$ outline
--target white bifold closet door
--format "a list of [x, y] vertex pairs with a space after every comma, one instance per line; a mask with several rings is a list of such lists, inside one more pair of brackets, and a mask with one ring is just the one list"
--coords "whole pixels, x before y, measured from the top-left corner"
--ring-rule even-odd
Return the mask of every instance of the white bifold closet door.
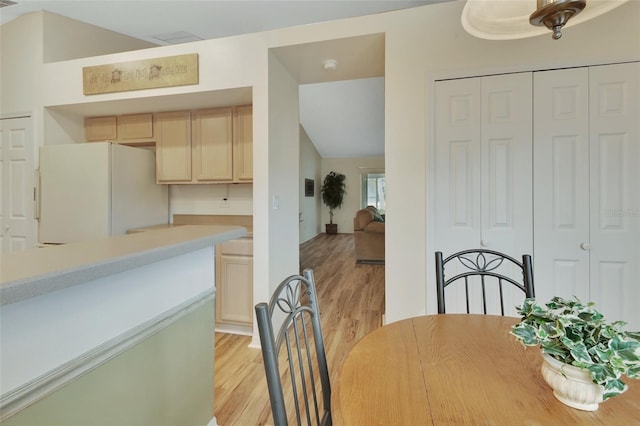
[[[532, 254], [532, 73], [517, 73], [513, 74], [442, 81], [436, 83], [436, 128], [434, 185], [435, 191], [435, 249], [445, 256], [464, 249], [485, 248], [504, 252], [520, 260], [523, 254]], [[464, 312], [464, 291], [447, 292], [446, 301], [447, 312]], [[514, 307], [522, 302], [523, 293], [516, 290], [507, 292], [505, 299], [505, 314], [516, 315]], [[489, 301], [499, 301], [499, 295], [488, 295]], [[489, 311], [496, 314], [496, 307], [490, 303]], [[514, 275], [521, 280], [521, 273], [513, 271]]]
[[534, 73], [534, 245], [534, 269], [537, 299], [545, 301], [556, 295], [567, 297], [576, 296], [585, 301], [594, 301], [609, 320], [627, 320], [629, 329], [640, 329], [640, 62], [540, 72]]

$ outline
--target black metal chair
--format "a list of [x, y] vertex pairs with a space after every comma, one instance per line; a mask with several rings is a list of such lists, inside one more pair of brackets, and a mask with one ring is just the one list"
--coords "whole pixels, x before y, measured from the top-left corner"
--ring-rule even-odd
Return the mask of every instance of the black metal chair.
[[[304, 424], [331, 425], [332, 421], [330, 408], [331, 394], [329, 375], [321, 326], [314, 278], [312, 269], [304, 269], [303, 276], [292, 275], [279, 284], [269, 302], [257, 304], [255, 308], [274, 423], [277, 426], [288, 425], [288, 417], [296, 419], [298, 425]], [[293, 402], [293, 407], [286, 408], [284, 397], [285, 393]], [[274, 333], [274, 322], [279, 323], [277, 336]]]
[[[481, 249], [472, 249], [454, 253], [443, 260], [442, 252], [435, 252], [438, 314], [446, 314], [445, 301], [445, 288], [457, 282], [464, 282], [464, 287], [466, 298], [466, 312], [470, 314], [470, 285], [479, 284], [481, 292], [482, 313], [487, 314], [487, 295], [488, 281], [495, 281], [500, 297], [500, 312], [504, 317], [504, 297], [503, 284], [507, 283], [524, 292], [526, 298], [535, 297], [535, 293], [533, 277], [532, 260], [530, 255], [523, 255], [521, 262], [503, 253], [491, 250]], [[452, 266], [456, 264], [459, 269], [455, 275], [449, 278], [445, 278], [445, 270], [448, 265]], [[522, 272], [522, 279], [520, 280], [507, 275], [511, 267]], [[479, 276], [474, 282], [470, 283], [470, 277]]]

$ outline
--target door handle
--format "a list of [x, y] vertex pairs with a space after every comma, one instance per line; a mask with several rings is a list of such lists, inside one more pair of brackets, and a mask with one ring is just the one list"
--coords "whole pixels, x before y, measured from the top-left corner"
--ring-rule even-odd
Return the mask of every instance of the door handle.
[[488, 241], [486, 240], [482, 240], [481, 239], [480, 244], [483, 247], [487, 247], [488, 245]]
[[589, 251], [591, 247], [589, 243], [586, 243], [584, 242], [580, 244], [580, 248], [585, 251]]

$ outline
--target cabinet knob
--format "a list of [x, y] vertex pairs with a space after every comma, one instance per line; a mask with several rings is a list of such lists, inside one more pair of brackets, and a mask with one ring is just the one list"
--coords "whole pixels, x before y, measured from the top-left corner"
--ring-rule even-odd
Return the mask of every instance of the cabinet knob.
[[584, 243], [584, 242], [580, 244], [580, 248], [585, 251], [589, 251], [591, 247], [589, 243]]
[[482, 247], [487, 247], [488, 245], [488, 241], [486, 240], [481, 240], [480, 243]]

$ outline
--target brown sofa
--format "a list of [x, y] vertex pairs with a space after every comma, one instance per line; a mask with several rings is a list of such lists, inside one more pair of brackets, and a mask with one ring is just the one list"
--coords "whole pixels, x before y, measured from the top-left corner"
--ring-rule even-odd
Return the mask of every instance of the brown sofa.
[[355, 253], [355, 258], [357, 262], [366, 263], [366, 262], [383, 263], [385, 259], [385, 226], [384, 219], [374, 207], [370, 206], [357, 212], [354, 218], [354, 231]]

